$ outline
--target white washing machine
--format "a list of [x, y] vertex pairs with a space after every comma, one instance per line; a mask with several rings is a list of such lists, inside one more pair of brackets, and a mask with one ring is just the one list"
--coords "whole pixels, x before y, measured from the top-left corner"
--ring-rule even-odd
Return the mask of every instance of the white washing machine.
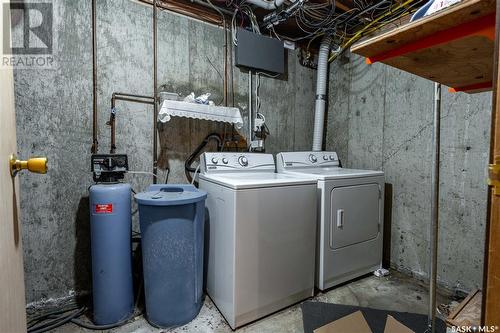
[[300, 178], [275, 173], [274, 157], [270, 154], [242, 153], [205, 153], [201, 156], [200, 165], [199, 187], [209, 193], [206, 202], [208, 213], [208, 247], [204, 247], [208, 253], [207, 292], [220, 311], [233, 329], [312, 296], [314, 291], [316, 233], [316, 180], [309, 176]]
[[318, 230], [316, 262], [316, 287], [323, 290], [371, 272], [381, 268], [383, 243], [384, 175], [382, 171], [359, 170], [342, 168], [335, 152], [285, 152], [277, 155], [277, 173], [293, 175], [301, 177], [311, 175], [317, 178], [318, 194]]

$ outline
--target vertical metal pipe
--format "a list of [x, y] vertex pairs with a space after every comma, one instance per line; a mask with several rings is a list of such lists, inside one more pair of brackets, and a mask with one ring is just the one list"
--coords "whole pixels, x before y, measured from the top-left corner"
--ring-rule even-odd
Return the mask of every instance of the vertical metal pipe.
[[[234, 77], [233, 58], [233, 44], [232, 37], [229, 45], [228, 54], [229, 52], [229, 71], [230, 75], [231, 95], [231, 106], [235, 107], [235, 103], [234, 84]], [[230, 33], [230, 31], [227, 32]]]
[[93, 83], [93, 106], [92, 119], [93, 123], [92, 132], [92, 143], [91, 152], [94, 154], [98, 152], [98, 143], [97, 134], [98, 130], [97, 107], [97, 50], [96, 27], [96, 0], [92, 0], [91, 11], [92, 20], [91, 24], [92, 44], [92, 59], [93, 77], [92, 75]]
[[158, 156], [157, 151], [157, 126], [158, 110], [157, 75], [157, 56], [158, 58], [157, 49], [157, 0], [153, 0], [153, 83], [154, 87], [153, 88], [154, 108], [153, 131], [153, 172], [154, 176], [153, 179], [153, 183], [156, 184], [157, 182], [157, 160]]
[[441, 84], [435, 82], [434, 87], [434, 113], [433, 136], [433, 154], [431, 181], [432, 185], [431, 219], [430, 236], [430, 266], [429, 270], [430, 280], [429, 311], [428, 318], [429, 328], [431, 333], [435, 333], [436, 303], [437, 267], [437, 260], [439, 220], [439, 177], [440, 155], [440, 135], [441, 101]]
[[224, 105], [228, 107], [228, 34], [227, 23], [223, 14], [222, 16], [221, 14], [223, 22], [224, 40], [224, 78], [223, 82], [224, 98]]
[[253, 128], [252, 125], [253, 112], [252, 97], [252, 72], [253, 71], [249, 70], [248, 75], [248, 141], [247, 143], [250, 148], [251, 145]]

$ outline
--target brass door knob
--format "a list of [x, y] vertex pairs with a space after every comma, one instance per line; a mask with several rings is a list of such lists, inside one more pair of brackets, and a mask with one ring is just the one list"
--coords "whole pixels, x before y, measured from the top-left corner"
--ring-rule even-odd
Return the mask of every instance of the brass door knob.
[[19, 171], [26, 169], [30, 171], [30, 172], [44, 174], [47, 172], [48, 167], [47, 163], [48, 161], [46, 157], [39, 157], [28, 159], [27, 161], [19, 160], [15, 154], [10, 155], [10, 172], [12, 177], [15, 177]]

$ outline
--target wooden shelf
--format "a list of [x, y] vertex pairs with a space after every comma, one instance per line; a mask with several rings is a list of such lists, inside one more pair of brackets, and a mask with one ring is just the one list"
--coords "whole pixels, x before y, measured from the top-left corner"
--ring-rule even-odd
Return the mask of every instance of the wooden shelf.
[[480, 92], [492, 89], [495, 25], [495, 0], [466, 0], [434, 14], [384, 33], [357, 43], [351, 47], [351, 52], [367, 57], [367, 63], [380, 62], [445, 85], [451, 87], [450, 91]]

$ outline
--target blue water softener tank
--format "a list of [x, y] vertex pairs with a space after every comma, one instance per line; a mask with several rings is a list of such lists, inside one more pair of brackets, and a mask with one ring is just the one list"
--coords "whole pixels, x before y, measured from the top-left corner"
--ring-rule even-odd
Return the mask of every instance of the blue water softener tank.
[[153, 326], [165, 328], [183, 325], [194, 319], [199, 312], [203, 301], [203, 256], [205, 199], [207, 194], [191, 185], [153, 185], [149, 187], [148, 191], [136, 194], [135, 198], [139, 205], [139, 213], [143, 262], [145, 297], [147, 319]]
[[131, 188], [130, 184], [114, 183], [108, 183], [90, 186], [90, 207], [92, 271], [93, 317], [95, 324], [100, 325], [114, 324], [126, 320], [133, 314], [134, 304], [132, 265], [131, 230]]

